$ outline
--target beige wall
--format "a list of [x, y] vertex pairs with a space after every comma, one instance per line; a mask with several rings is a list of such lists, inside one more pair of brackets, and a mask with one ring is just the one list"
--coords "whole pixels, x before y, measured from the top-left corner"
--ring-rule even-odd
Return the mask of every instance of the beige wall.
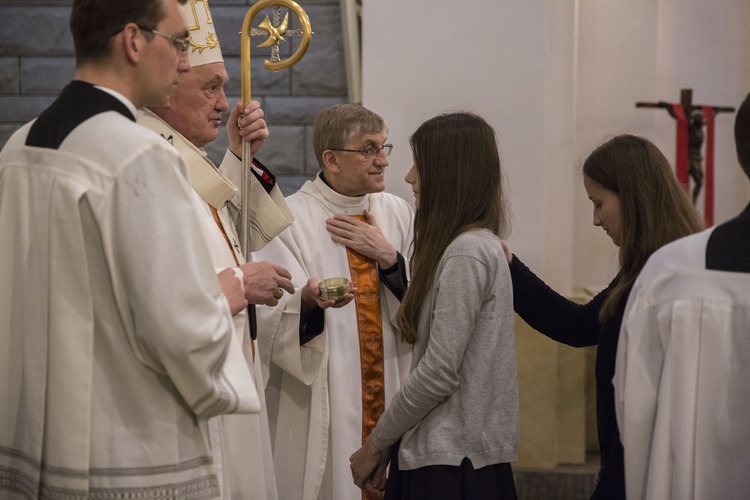
[[[605, 137], [622, 132], [643, 134], [654, 140], [671, 160], [674, 156], [674, 124], [665, 111], [636, 109], [635, 101], [678, 100], [681, 87], [693, 87], [694, 102], [737, 106], [750, 88], [750, 36], [745, 28], [750, 22], [750, 3], [745, 0], [633, 0], [626, 2], [611, 0], [467, 0], [459, 3], [436, 0], [363, 0], [363, 103], [385, 116], [395, 148], [387, 176], [388, 190], [412, 200], [403, 178], [411, 163], [407, 138], [422, 121], [445, 110], [464, 108], [484, 114], [496, 127], [512, 198], [514, 226], [510, 247], [557, 290], [570, 293], [578, 287], [604, 287], [617, 270], [616, 248], [601, 230], [591, 225], [591, 206], [580, 184], [579, 163]], [[740, 210], [750, 196], [750, 187], [734, 161], [731, 115], [719, 115], [717, 122], [716, 222], [721, 222]]]
[[[649, 136], [673, 162], [675, 124], [664, 110], [635, 109], [635, 101], [679, 101], [680, 88], [693, 88], [694, 103], [737, 106], [750, 90], [750, 7], [748, 0], [524, 0], [461, 0], [363, 0], [363, 104], [383, 115], [390, 126], [390, 139], [395, 145], [387, 175], [388, 190], [413, 201], [403, 177], [412, 163], [407, 138], [423, 120], [450, 109], [470, 109], [483, 115], [496, 127], [514, 213], [514, 231], [508, 242], [513, 251], [560, 293], [570, 294], [584, 287], [596, 291], [612, 280], [618, 268], [617, 249], [603, 231], [592, 226], [592, 209], [580, 182], [580, 162], [607, 136], [627, 132]], [[586, 448], [596, 445], [595, 427], [591, 425], [593, 378], [592, 351], [566, 349], [517, 322], [521, 418], [521, 446], [518, 465], [548, 466], [581, 461]], [[733, 115], [718, 115], [716, 133], [716, 222], [725, 221], [743, 208], [750, 197], [750, 185], [735, 162], [733, 140]]]

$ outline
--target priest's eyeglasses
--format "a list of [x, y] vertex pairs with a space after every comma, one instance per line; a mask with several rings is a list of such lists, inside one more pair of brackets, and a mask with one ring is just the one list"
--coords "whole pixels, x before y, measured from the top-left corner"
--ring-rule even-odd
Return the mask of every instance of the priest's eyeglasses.
[[141, 31], [151, 33], [160, 36], [169, 40], [174, 46], [177, 50], [179, 54], [183, 55], [187, 53], [188, 47], [191, 40], [187, 37], [182, 37], [174, 35], [170, 35], [151, 28], [148, 28], [143, 26], [137, 25]]
[[375, 157], [379, 155], [381, 150], [385, 151], [386, 156], [389, 156], [392, 150], [393, 146], [392, 144], [385, 144], [381, 147], [371, 146], [363, 150], [341, 149], [329, 149], [332, 151], [349, 152], [353, 152], [361, 154], [365, 159], [369, 159]]

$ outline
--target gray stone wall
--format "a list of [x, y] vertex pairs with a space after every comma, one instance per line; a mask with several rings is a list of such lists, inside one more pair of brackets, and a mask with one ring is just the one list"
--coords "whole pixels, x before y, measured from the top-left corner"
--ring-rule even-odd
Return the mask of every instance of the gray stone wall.
[[[312, 119], [321, 107], [347, 101], [347, 94], [339, 0], [307, 0], [300, 3], [309, 16], [314, 34], [305, 57], [292, 68], [274, 73], [263, 68], [263, 61], [270, 56], [270, 50], [256, 48], [263, 38], [252, 38], [252, 99], [262, 102], [271, 135], [257, 157], [276, 174], [284, 194], [291, 194], [307, 179], [312, 178], [318, 169], [312, 147]], [[68, 25], [71, 0], [0, 0], [0, 18], [4, 20], [0, 36], [0, 148], [19, 126], [35, 117], [52, 102], [62, 89], [74, 77], [75, 65], [73, 45]], [[241, 89], [240, 66], [240, 29], [247, 10], [254, 2], [246, 0], [212, 0], [210, 4], [230, 80], [226, 90], [231, 107], [240, 99]], [[223, 130], [218, 139], [207, 148], [211, 158], [219, 162], [228, 144]], [[288, 57], [297, 46], [298, 40], [293, 38], [281, 46], [281, 59]], [[290, 15], [291, 28], [299, 28], [295, 15]], [[255, 26], [263, 19], [264, 11], [256, 17]]]

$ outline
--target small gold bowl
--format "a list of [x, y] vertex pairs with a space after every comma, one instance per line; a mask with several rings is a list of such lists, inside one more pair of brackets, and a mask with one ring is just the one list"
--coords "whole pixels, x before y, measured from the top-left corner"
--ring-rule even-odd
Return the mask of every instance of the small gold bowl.
[[321, 299], [326, 300], [332, 299], [338, 301], [344, 298], [349, 292], [349, 280], [341, 277], [336, 277], [323, 280], [319, 283], [320, 295]]

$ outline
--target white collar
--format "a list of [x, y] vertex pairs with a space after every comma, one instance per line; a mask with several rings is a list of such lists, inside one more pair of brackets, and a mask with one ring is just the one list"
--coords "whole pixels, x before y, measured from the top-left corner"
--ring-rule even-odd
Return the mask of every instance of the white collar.
[[111, 95], [116, 98], [124, 104], [130, 111], [133, 117], [137, 117], [137, 110], [134, 104], [122, 94], [114, 90], [104, 87], [96, 85], [94, 87]]

